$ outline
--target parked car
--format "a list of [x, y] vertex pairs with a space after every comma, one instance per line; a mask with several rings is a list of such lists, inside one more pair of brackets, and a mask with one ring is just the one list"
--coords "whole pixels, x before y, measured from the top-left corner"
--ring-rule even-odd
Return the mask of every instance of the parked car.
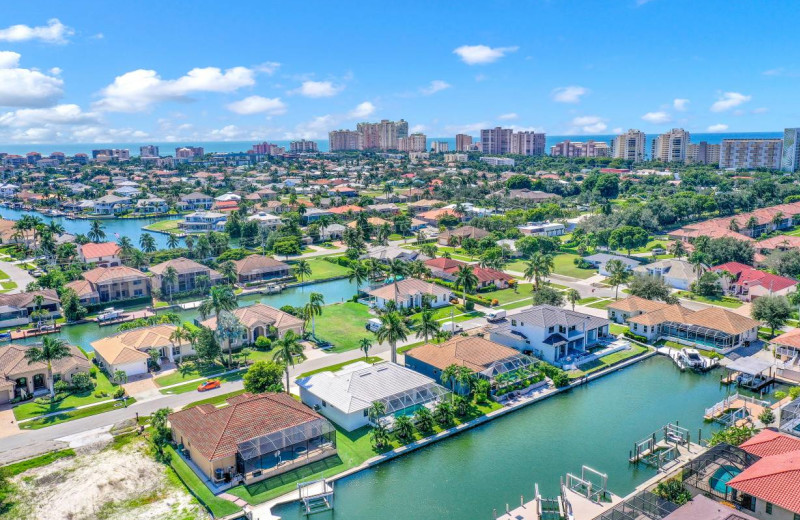
[[498, 309], [487, 312], [486, 317], [487, 321], [492, 322], [497, 322], [505, 320], [507, 314], [506, 310]]
[[376, 318], [372, 318], [367, 321], [366, 325], [366, 329], [371, 332], [375, 332], [381, 327], [382, 323], [380, 319]]
[[221, 384], [220, 380], [215, 379], [211, 379], [204, 382], [199, 385], [197, 389], [200, 392], [206, 391], [218, 388], [220, 388]]

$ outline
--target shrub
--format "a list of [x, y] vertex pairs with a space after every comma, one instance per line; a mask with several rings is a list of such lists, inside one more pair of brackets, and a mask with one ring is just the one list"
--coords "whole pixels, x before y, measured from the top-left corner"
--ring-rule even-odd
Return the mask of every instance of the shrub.
[[495, 298], [496, 299], [492, 299], [491, 304], [493, 306], [495, 306], [499, 305], [499, 300]]
[[625, 330], [623, 334], [630, 339], [643, 343], [647, 343], [647, 338], [643, 336], [635, 334], [629, 330]]
[[122, 387], [118, 387], [114, 392], [113, 397], [117, 399], [118, 399], [122, 398], [125, 394], [126, 393], [124, 388]]
[[475, 303], [473, 301], [467, 300], [465, 306], [465, 310], [468, 312], [473, 311], [475, 307]]
[[71, 389], [77, 392], [91, 390], [94, 388], [95, 384], [88, 372], [80, 372], [73, 375], [71, 379]]
[[89, 370], [89, 374], [92, 379], [97, 379], [98, 369], [96, 366], [92, 366]]
[[108, 397], [108, 393], [104, 391], [95, 391], [93, 395], [96, 398]]
[[54, 389], [57, 394], [62, 393], [64, 393], [70, 390], [70, 385], [67, 381], [63, 380], [58, 380], [60, 381], [56, 381], [54, 385]]
[[272, 346], [272, 341], [268, 338], [264, 336], [260, 336], [256, 339], [255, 344], [256, 348], [260, 350], [269, 350]]

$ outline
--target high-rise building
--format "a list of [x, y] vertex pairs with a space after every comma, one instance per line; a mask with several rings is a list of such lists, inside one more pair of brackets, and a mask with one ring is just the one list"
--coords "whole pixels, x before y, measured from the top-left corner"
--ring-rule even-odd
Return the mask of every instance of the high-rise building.
[[449, 143], [446, 141], [433, 141], [431, 148], [432, 152], [437, 153], [442, 153], [449, 152]]
[[610, 153], [609, 147], [607, 143], [590, 140], [583, 142], [574, 142], [567, 140], [558, 143], [550, 148], [550, 153], [552, 156], [575, 157], [608, 157]]
[[202, 157], [205, 153], [203, 147], [198, 147], [188, 146], [186, 147], [179, 147], [175, 149], [175, 157], [178, 159], [191, 159], [195, 157]]
[[493, 129], [481, 129], [481, 147], [483, 153], [490, 154], [507, 154], [511, 153], [511, 142], [513, 131], [512, 129], [504, 129], [500, 127], [496, 127]]
[[251, 149], [248, 153], [254, 154], [267, 155], [273, 156], [274, 155], [281, 155], [285, 153], [285, 148], [281, 147], [277, 145], [266, 142], [261, 142], [263, 143], [254, 144]]
[[783, 143], [783, 139], [723, 139], [720, 150], [719, 167], [727, 169], [747, 169], [758, 168], [779, 169], [781, 165], [781, 160]]
[[668, 132], [657, 136], [654, 140], [652, 146], [652, 159], [664, 162], [685, 162], [687, 157], [687, 148], [690, 143], [690, 133], [682, 129], [673, 129]]
[[532, 156], [537, 155], [544, 155], [545, 151], [545, 134], [528, 131], [516, 132], [511, 134], [511, 149], [510, 153], [515, 154]]
[[140, 157], [159, 157], [159, 147], [155, 145], [146, 145], [140, 147]]
[[318, 152], [318, 146], [316, 142], [302, 139], [298, 141], [292, 141], [290, 144], [290, 149], [291, 153], [314, 153]]
[[456, 134], [456, 151], [462, 152], [465, 151], [469, 151], [473, 143], [473, 139], [472, 136], [464, 134]]
[[788, 172], [792, 172], [800, 170], [800, 128], [786, 128], [784, 132], [781, 161], [781, 170]]
[[645, 158], [645, 151], [646, 135], [641, 131], [634, 129], [630, 129], [624, 134], [619, 135], [613, 140], [612, 151], [613, 157], [636, 162], [642, 162]]
[[704, 141], [697, 144], [689, 144], [687, 148], [687, 163], [702, 164], [718, 164], [720, 157], [720, 144], [710, 144]]
[[341, 151], [362, 150], [365, 148], [363, 135], [360, 131], [346, 130], [337, 130], [329, 132], [329, 147], [330, 151]]
[[402, 119], [396, 122], [387, 120], [383, 120], [378, 123], [374, 123], [362, 122], [357, 125], [357, 131], [361, 133], [363, 137], [363, 149], [394, 150], [398, 149], [398, 139], [408, 137], [408, 123]]
[[425, 134], [419, 133], [414, 133], [409, 136], [398, 138], [398, 145], [397, 150], [411, 153], [416, 152], [423, 152], [427, 151], [427, 138]]

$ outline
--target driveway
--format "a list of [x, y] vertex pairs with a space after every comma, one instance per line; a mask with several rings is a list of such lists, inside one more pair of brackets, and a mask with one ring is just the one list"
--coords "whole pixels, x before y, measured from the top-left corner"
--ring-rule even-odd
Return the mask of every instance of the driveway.
[[16, 283], [18, 286], [7, 293], [11, 294], [16, 294], [24, 291], [28, 284], [34, 281], [34, 278], [25, 270], [12, 263], [0, 261], [0, 269], [8, 275], [10, 280]]
[[20, 431], [13, 413], [12, 407], [9, 405], [4, 405], [0, 410], [0, 438], [8, 437], [20, 433]]

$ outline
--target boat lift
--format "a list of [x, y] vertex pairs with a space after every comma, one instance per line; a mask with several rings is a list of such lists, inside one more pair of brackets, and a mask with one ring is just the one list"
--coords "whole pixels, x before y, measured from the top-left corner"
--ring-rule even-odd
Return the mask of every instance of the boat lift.
[[335, 509], [334, 508], [334, 482], [323, 478], [318, 480], [306, 482], [301, 482], [297, 484], [300, 499], [303, 504], [303, 511], [306, 516]]
[[660, 470], [668, 463], [676, 459], [680, 456], [679, 446], [689, 447], [691, 443], [691, 436], [688, 429], [679, 426], [676, 422], [667, 424], [649, 436], [635, 443], [633, 448], [629, 454], [629, 461], [634, 464], [641, 462]]

